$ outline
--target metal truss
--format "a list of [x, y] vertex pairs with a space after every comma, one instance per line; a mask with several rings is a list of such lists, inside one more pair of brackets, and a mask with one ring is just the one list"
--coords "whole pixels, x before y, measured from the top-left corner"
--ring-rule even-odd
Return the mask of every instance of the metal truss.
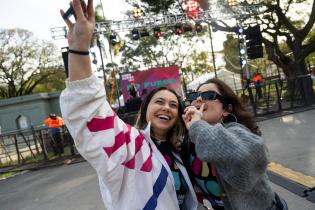
[[[200, 11], [190, 15], [186, 14], [179, 14], [175, 15], [171, 14], [164, 15], [160, 15], [148, 17], [143, 17], [131, 19], [118, 21], [112, 21], [112, 20], [101, 22], [97, 22], [95, 26], [95, 33], [110, 34], [116, 32], [129, 31], [135, 28], [143, 28], [148, 29], [153, 28], [156, 26], [165, 27], [169, 27], [174, 26], [177, 24], [186, 24], [192, 22], [214, 22], [222, 20], [237, 19], [259, 14], [263, 13], [265, 9], [259, 5], [245, 6], [247, 7], [240, 6], [236, 6], [232, 8], [222, 7], [212, 7], [213, 9], [208, 10], [204, 11]], [[66, 26], [60, 27], [51, 28], [52, 39], [63, 39], [67, 37], [67, 30]]]

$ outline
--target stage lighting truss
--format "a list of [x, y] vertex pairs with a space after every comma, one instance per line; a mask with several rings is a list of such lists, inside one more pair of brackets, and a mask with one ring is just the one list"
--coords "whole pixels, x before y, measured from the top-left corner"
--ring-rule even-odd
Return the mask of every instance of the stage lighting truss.
[[[183, 25], [189, 22], [194, 21], [195, 23], [200, 22], [216, 22], [220, 20], [225, 20], [235, 18], [237, 19], [245, 17], [263, 13], [265, 10], [265, 8], [259, 5], [254, 5], [243, 7], [236, 5], [233, 10], [233, 14], [221, 8], [211, 7], [211, 10], [202, 11], [198, 11], [195, 16], [191, 17], [185, 13], [175, 15], [171, 14], [165, 15], [160, 15], [148, 17], [143, 16], [136, 19], [131, 19], [118, 21], [114, 21], [110, 20], [102, 22], [97, 22], [95, 26], [95, 33], [98, 34], [100, 33], [109, 35], [114, 32], [116, 33], [124, 31], [131, 31], [134, 29], [143, 29], [150, 30], [157, 26], [170, 27], [175, 27], [178, 23]], [[52, 37], [55, 39], [62, 39], [66, 38], [67, 34], [67, 30], [66, 26], [64, 27], [56, 27], [51, 29]]]

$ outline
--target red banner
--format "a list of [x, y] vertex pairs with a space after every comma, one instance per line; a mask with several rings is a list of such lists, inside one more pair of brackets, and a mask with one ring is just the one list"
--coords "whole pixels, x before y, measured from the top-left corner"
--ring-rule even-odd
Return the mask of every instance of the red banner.
[[182, 91], [180, 77], [179, 72], [179, 68], [176, 66], [169, 67], [164, 67], [154, 68], [146, 70], [133, 72], [124, 73], [120, 74], [122, 91], [125, 102], [131, 97], [128, 90], [132, 84], [136, 87], [138, 94], [142, 99], [153, 89], [158, 88], [162, 86], [166, 86], [170, 88], [175, 90], [178, 94], [182, 96]]

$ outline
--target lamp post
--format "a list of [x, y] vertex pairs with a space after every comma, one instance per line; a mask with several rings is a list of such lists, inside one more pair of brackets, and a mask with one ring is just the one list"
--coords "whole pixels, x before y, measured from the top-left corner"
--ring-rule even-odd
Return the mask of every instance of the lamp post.
[[107, 87], [106, 89], [107, 82], [106, 77], [104, 64], [102, 51], [101, 44], [99, 39], [99, 35], [97, 35], [96, 38], [97, 47], [98, 47], [101, 59], [102, 70], [104, 82], [104, 85], [106, 94], [107, 96]]

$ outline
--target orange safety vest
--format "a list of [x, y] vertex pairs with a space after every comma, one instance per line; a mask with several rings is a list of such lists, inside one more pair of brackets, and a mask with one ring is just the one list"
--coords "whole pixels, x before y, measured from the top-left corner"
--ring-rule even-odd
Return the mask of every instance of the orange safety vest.
[[64, 122], [61, 117], [57, 117], [56, 119], [53, 119], [49, 117], [45, 119], [44, 123], [50, 128], [56, 128], [60, 127], [64, 125]]

